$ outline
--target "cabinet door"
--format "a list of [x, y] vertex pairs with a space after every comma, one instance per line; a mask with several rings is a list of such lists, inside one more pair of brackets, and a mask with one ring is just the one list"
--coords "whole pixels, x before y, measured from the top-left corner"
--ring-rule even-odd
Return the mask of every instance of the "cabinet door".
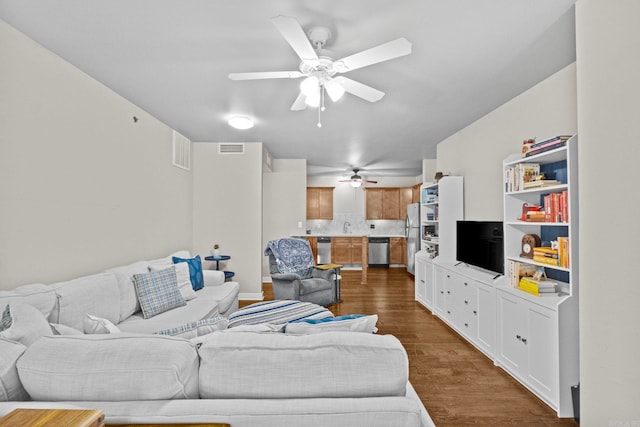
[[389, 264], [406, 264], [406, 243], [404, 237], [390, 237], [390, 245]]
[[319, 213], [319, 206], [320, 196], [319, 198], [320, 188], [308, 187], [307, 190], [306, 200], [307, 210], [307, 219], [318, 219]]
[[432, 262], [427, 260], [425, 263], [424, 277], [425, 279], [425, 294], [424, 299], [426, 306], [431, 309], [433, 308], [434, 290], [434, 268]]
[[490, 356], [494, 356], [496, 337], [496, 317], [495, 288], [478, 282], [476, 284], [476, 293], [477, 297], [476, 308], [474, 311], [476, 318], [477, 329], [476, 338], [476, 344]]
[[403, 219], [406, 217], [407, 209], [407, 205], [413, 203], [412, 198], [413, 200], [412, 187], [404, 187], [399, 189], [400, 194], [399, 195], [400, 199], [399, 206], [399, 219]]
[[382, 201], [383, 215], [382, 219], [400, 219], [400, 188], [384, 188], [382, 195]]
[[365, 215], [367, 220], [375, 220], [383, 218], [382, 201], [382, 189], [367, 188], [365, 191]]
[[412, 203], [421, 203], [421, 184], [417, 184], [412, 187]]
[[446, 273], [443, 268], [436, 266], [434, 268], [435, 273], [434, 276], [435, 280], [434, 285], [434, 308], [437, 313], [443, 316], [446, 306], [445, 304], [446, 300], [445, 294], [446, 282]]
[[527, 347], [522, 343], [524, 324], [522, 310], [520, 299], [503, 292], [498, 292], [499, 340], [498, 356], [499, 360], [509, 371], [522, 378], [526, 371]]
[[528, 350], [528, 380], [530, 385], [539, 393], [552, 402], [557, 402], [557, 392], [558, 371], [556, 358], [558, 353], [557, 344], [557, 317], [555, 312], [546, 308], [527, 302], [527, 327], [525, 339], [525, 345]]
[[334, 237], [331, 239], [332, 245], [332, 262], [340, 264], [352, 264], [351, 253], [351, 238], [338, 237]]
[[351, 254], [350, 256], [351, 260], [351, 264], [362, 264], [363, 252], [362, 253], [363, 247], [362, 238], [358, 237], [350, 238], [350, 244], [351, 248], [350, 250]]
[[333, 220], [333, 196], [334, 188], [322, 188], [319, 192], [319, 208], [318, 219], [324, 219]]
[[414, 278], [415, 288], [415, 299], [420, 302], [424, 305], [426, 305], [426, 283], [427, 265], [427, 261], [420, 257], [416, 257], [415, 264], [415, 274]]

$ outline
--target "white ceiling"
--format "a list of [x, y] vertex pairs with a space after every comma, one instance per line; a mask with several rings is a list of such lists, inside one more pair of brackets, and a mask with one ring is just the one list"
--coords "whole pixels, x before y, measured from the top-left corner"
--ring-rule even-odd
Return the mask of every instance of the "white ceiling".
[[[437, 143], [575, 60], [574, 0], [131, 0], [0, 0], [0, 18], [194, 141], [218, 142], [261, 141], [275, 158], [308, 158], [308, 174], [314, 175], [348, 171], [352, 167], [361, 167], [368, 176], [419, 176], [423, 158], [435, 158]], [[269, 19], [278, 15], [294, 16], [306, 30], [319, 24], [329, 27], [334, 34], [325, 47], [337, 59], [400, 37], [406, 37], [414, 47], [411, 55], [352, 71], [346, 76], [386, 92], [386, 96], [375, 104], [347, 94], [335, 104], [330, 101], [322, 115], [323, 128], [316, 128], [317, 109], [294, 112], [289, 109], [297, 95], [299, 80], [230, 81], [226, 76], [231, 72], [297, 70], [299, 59]], [[236, 113], [254, 118], [256, 126], [244, 132], [230, 128], [225, 121]]]

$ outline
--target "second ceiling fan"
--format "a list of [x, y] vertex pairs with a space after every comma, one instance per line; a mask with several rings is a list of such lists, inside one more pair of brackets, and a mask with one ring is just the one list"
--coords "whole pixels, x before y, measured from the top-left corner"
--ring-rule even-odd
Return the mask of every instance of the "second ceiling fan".
[[300, 86], [300, 93], [291, 107], [292, 111], [303, 110], [307, 106], [324, 108], [324, 92], [335, 102], [346, 92], [350, 93], [370, 102], [376, 102], [384, 96], [384, 92], [341, 75], [350, 71], [374, 64], [410, 54], [412, 46], [410, 42], [403, 37], [337, 60], [318, 54], [332, 33], [325, 27], [316, 27], [310, 30], [308, 36], [294, 17], [278, 16], [271, 19], [273, 23], [301, 60], [298, 71], [271, 71], [263, 72], [231, 73], [227, 76], [232, 80], [276, 79], [285, 78], [293, 79], [304, 78]]

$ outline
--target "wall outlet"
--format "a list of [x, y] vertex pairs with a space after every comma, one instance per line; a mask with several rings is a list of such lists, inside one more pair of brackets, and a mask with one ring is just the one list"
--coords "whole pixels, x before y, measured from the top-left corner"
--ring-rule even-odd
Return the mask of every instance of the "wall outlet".
[[375, 229], [375, 224], [370, 224], [370, 229]]
[[297, 226], [299, 229], [303, 228], [302, 222], [300, 220], [297, 224]]

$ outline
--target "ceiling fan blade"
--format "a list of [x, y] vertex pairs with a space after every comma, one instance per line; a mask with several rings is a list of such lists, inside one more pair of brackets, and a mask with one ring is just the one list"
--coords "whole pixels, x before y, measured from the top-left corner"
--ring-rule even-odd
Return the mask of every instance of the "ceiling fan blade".
[[317, 54], [299, 23], [295, 18], [280, 15], [272, 18], [272, 21], [278, 30], [300, 58], [304, 61], [318, 61], [318, 57]]
[[298, 96], [292, 105], [290, 109], [293, 111], [298, 111], [306, 109], [306, 105], [305, 101], [306, 97], [305, 96], [301, 91]]
[[272, 72], [258, 72], [236, 73], [229, 73], [228, 78], [232, 80], [246, 80], [265, 79], [294, 78], [298, 78], [304, 76], [301, 72], [297, 71], [274, 71]]
[[368, 180], [364, 179], [366, 180], [362, 180], [368, 183], [372, 183], [376, 184], [379, 182], [377, 181], [372, 180]]
[[385, 94], [385, 93], [374, 88], [353, 80], [342, 76], [337, 77], [332, 80], [341, 85], [345, 90], [347, 92], [364, 99], [370, 102], [375, 102], [380, 100]]
[[338, 73], [343, 73], [377, 63], [382, 62], [410, 54], [412, 50], [412, 45], [406, 38], [399, 38], [394, 40], [377, 46], [343, 58], [334, 62], [334, 68]]

